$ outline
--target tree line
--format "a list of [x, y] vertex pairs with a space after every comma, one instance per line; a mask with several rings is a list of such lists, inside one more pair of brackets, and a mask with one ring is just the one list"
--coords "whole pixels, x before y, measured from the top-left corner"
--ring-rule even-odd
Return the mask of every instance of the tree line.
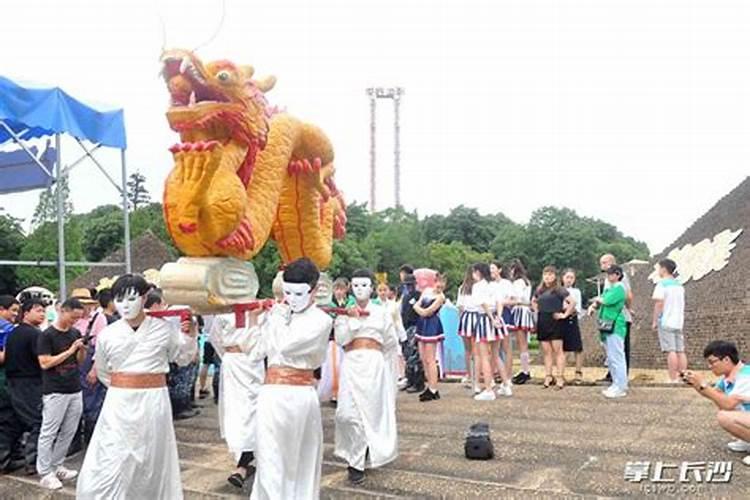
[[[403, 264], [438, 269], [448, 277], [449, 292], [454, 293], [462, 280], [466, 267], [475, 262], [508, 261], [518, 257], [525, 263], [533, 279], [538, 279], [544, 266], [571, 267], [579, 273], [579, 287], [587, 289], [582, 279], [598, 273], [598, 256], [610, 252], [623, 262], [633, 259], [649, 259], [649, 250], [645, 243], [625, 235], [614, 226], [598, 219], [581, 216], [571, 209], [548, 206], [534, 211], [527, 224], [518, 224], [502, 214], [481, 214], [478, 210], [461, 205], [454, 208], [446, 215], [421, 216], [415, 212], [393, 207], [371, 214], [365, 204], [351, 203], [347, 210], [347, 238], [335, 242], [332, 262], [328, 272], [332, 277], [349, 276], [357, 268], [368, 267], [379, 273], [386, 273], [392, 285], [398, 278], [398, 268]], [[99, 261], [123, 245], [123, 224], [121, 208], [115, 205], [104, 205], [84, 214], [74, 214], [72, 205], [67, 199], [67, 186], [63, 185], [65, 202], [67, 260]], [[29, 234], [25, 234], [19, 221], [0, 211], [0, 259], [55, 260], [57, 255], [57, 230], [53, 188], [41, 194]], [[134, 174], [129, 185], [131, 236], [133, 240], [149, 230], [172, 248], [176, 258], [179, 254], [167, 234], [160, 203], [150, 202], [141, 174]], [[0, 266], [0, 293], [12, 292], [25, 286], [38, 285], [54, 290], [58, 287], [56, 268]], [[281, 263], [274, 242], [270, 241], [253, 261], [261, 283], [261, 294], [269, 296], [271, 282]], [[70, 268], [67, 279], [72, 279], [84, 272], [84, 268]]]

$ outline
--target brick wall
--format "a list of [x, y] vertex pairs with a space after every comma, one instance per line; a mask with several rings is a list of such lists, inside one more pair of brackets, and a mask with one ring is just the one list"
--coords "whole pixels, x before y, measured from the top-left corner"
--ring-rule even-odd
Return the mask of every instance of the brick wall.
[[[744, 358], [750, 358], [750, 176], [691, 226], [681, 237], [667, 248], [666, 252], [689, 243], [695, 244], [726, 229], [736, 230], [742, 228], [743, 232], [735, 241], [736, 246], [726, 267], [720, 271], [711, 273], [697, 281], [690, 280], [685, 286], [686, 296], [686, 320], [685, 324], [686, 348], [690, 367], [704, 367], [702, 350], [710, 340], [723, 339], [735, 342]], [[660, 352], [657, 335], [651, 328], [653, 304], [651, 297], [654, 285], [647, 278], [654, 268], [650, 265], [641, 267], [630, 278], [633, 289], [635, 318], [631, 333], [631, 366], [639, 368], [666, 368], [664, 355]], [[584, 340], [585, 362], [590, 366], [600, 366], [604, 358], [593, 319], [581, 322]], [[652, 259], [652, 264], [664, 256], [660, 255]]]

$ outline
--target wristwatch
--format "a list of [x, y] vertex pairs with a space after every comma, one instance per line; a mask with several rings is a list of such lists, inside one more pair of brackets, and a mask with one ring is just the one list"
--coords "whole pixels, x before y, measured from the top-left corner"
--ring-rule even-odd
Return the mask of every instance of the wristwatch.
[[709, 387], [710, 385], [708, 382], [704, 381], [703, 380], [698, 388], [699, 391], [702, 391]]

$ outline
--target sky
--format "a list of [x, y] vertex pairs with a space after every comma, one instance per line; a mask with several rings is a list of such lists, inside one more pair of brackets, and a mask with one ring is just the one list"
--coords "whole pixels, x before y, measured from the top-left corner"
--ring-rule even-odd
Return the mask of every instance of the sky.
[[[203, 60], [224, 58], [254, 66], [258, 77], [273, 73], [279, 79], [268, 100], [323, 128], [335, 145], [337, 182], [349, 202], [369, 199], [369, 102], [364, 90], [371, 86], [402, 86], [406, 92], [401, 105], [402, 205], [421, 214], [444, 213], [461, 203], [487, 213], [502, 212], [521, 224], [541, 205], [568, 206], [582, 215], [600, 218], [648, 244], [653, 253], [661, 251], [750, 173], [750, 4], [741, 0], [483, 0], [326, 0], [76, 1], [4, 0], [1, 75], [59, 86], [84, 101], [105, 102], [124, 108], [128, 138], [127, 167], [145, 174], [152, 197], [158, 200], [172, 161], [167, 149], [178, 140], [165, 121], [168, 99], [158, 63], [162, 46], [196, 49]], [[377, 209], [393, 205], [393, 111], [389, 101], [378, 101]], [[84, 212], [102, 204], [118, 202], [117, 193], [91, 162], [83, 162], [70, 173], [74, 210]], [[38, 191], [0, 196], [0, 207], [28, 222], [38, 199]], [[119, 172], [119, 152], [109, 150], [97, 155], [114, 176]], [[64, 165], [79, 157], [76, 143], [64, 141]]]

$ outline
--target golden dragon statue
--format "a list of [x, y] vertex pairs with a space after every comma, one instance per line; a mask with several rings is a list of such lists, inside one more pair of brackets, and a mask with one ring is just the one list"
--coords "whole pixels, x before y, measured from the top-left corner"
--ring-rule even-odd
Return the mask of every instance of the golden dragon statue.
[[168, 50], [162, 54], [162, 73], [171, 98], [167, 116], [170, 127], [180, 135], [181, 142], [171, 147], [175, 165], [167, 178], [164, 193], [164, 214], [168, 231], [179, 250], [189, 257], [232, 257], [246, 261], [257, 255], [271, 236], [275, 240], [284, 263], [306, 255], [323, 269], [329, 265], [332, 253], [332, 239], [344, 237], [346, 220], [345, 203], [334, 182], [333, 147], [321, 129], [270, 106], [265, 95], [275, 84], [275, 78], [253, 79], [254, 71], [251, 66], [241, 66], [225, 60], [202, 62], [192, 51]]

